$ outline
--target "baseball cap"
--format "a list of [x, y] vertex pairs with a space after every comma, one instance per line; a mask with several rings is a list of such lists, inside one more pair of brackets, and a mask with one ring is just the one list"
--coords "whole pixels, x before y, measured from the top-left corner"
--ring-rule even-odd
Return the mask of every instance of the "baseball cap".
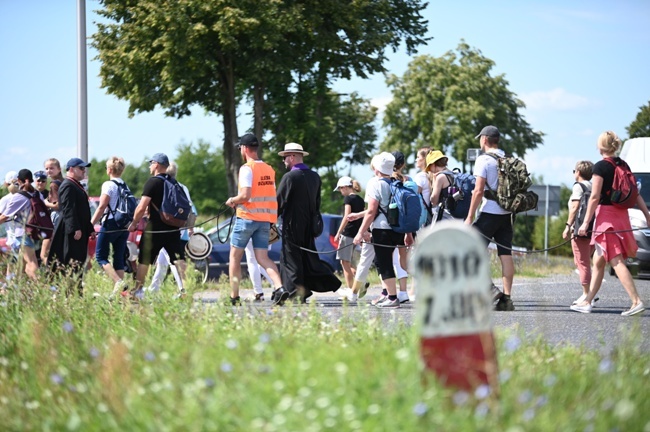
[[404, 164], [405, 162], [405, 158], [404, 154], [400, 151], [394, 151], [390, 153], [394, 156], [395, 159], [394, 170], [400, 169]]
[[247, 133], [238, 139], [237, 146], [242, 146], [255, 147], [259, 146], [259, 143], [255, 135], [251, 133]]
[[44, 171], [40, 170], [35, 172], [34, 171], [33, 175], [35, 179], [45, 179], [47, 178], [47, 174]]
[[66, 166], [66, 170], [68, 170], [73, 167], [90, 167], [92, 163], [87, 163], [81, 159], [79, 158], [72, 158], [67, 162]]
[[338, 180], [335, 190], [334, 188], [335, 193], [340, 187], [351, 186], [352, 186], [353, 182], [352, 178], [348, 176], [343, 176]]
[[170, 166], [169, 165], [169, 160], [167, 156], [163, 153], [155, 153], [149, 160], [149, 162], [155, 162], [166, 167]]
[[498, 138], [500, 137], [500, 133], [498, 129], [494, 126], [488, 125], [490, 126], [485, 126], [481, 131], [475, 138], [476, 139], [477, 139], [481, 136], [495, 137]]
[[6, 173], [5, 178], [4, 180], [5, 184], [9, 184], [17, 180], [18, 178], [18, 173], [15, 171], [10, 171]]

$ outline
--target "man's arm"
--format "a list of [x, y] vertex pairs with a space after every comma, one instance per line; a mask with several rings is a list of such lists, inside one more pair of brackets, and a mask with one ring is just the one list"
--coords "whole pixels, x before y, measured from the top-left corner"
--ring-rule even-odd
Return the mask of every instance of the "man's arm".
[[142, 195], [139, 203], [134, 213], [134, 218], [128, 228], [129, 231], [135, 231], [139, 222], [144, 215], [151, 201], [151, 197]]
[[465, 224], [471, 225], [474, 221], [476, 212], [484, 196], [484, 190], [486, 183], [486, 178], [478, 176], [476, 176], [476, 183], [472, 195], [468, 216], [465, 220]]
[[252, 189], [251, 187], [241, 187], [239, 191], [238, 195], [230, 198], [226, 201], [226, 205], [231, 206], [229, 207], [235, 208], [237, 205], [245, 203], [249, 201], [251, 197], [251, 193]]

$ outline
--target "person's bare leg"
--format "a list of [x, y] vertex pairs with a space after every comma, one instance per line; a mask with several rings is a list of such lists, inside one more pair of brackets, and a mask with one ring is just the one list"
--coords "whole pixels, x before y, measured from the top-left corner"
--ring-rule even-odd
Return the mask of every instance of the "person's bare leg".
[[626, 291], [632, 302], [632, 308], [639, 304], [641, 301], [635, 286], [633, 278], [622, 257], [622, 255], [618, 255], [611, 260], [610, 264], [614, 270], [619, 280], [623, 286]]
[[230, 298], [235, 298], [239, 297], [239, 287], [241, 279], [241, 260], [243, 257], [245, 250], [244, 248], [238, 248], [231, 245], [229, 259], [229, 278], [231, 290]]
[[507, 295], [511, 295], [512, 288], [514, 276], [514, 261], [512, 255], [502, 255], [498, 258], [500, 258], [502, 269], [503, 291]]
[[273, 261], [268, 257], [268, 249], [255, 249], [254, 251], [256, 259], [258, 263], [267, 273], [269, 277], [270, 277], [275, 289], [281, 288], [282, 284], [280, 274], [277, 267]]

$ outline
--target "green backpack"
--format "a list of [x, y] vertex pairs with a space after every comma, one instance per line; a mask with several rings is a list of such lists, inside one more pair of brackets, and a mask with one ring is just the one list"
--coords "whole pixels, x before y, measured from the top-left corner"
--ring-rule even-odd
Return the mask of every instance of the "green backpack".
[[500, 157], [492, 153], [485, 153], [497, 160], [498, 176], [498, 184], [496, 192], [487, 185], [488, 189], [485, 193], [486, 198], [497, 202], [502, 209], [514, 213], [520, 213], [538, 208], [538, 195], [527, 189], [532, 185], [532, 181], [526, 167], [525, 163], [521, 160], [514, 156], [508, 155]]

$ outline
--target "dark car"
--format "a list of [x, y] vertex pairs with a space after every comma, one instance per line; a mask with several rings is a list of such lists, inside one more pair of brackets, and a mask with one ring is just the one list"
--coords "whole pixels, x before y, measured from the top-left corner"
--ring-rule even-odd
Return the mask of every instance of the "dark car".
[[[230, 219], [228, 221], [210, 230], [205, 233], [210, 237], [213, 246], [212, 251], [208, 259], [208, 279], [218, 279], [222, 273], [228, 273], [230, 246], [229, 229], [230, 231]], [[341, 267], [334, 251], [339, 247], [334, 237], [337, 232], [343, 216], [328, 214], [323, 214], [324, 229], [322, 234], [316, 238], [316, 250], [318, 250], [321, 261], [333, 271], [340, 271]], [[281, 239], [270, 246], [269, 251], [269, 256], [279, 267], [280, 263]], [[244, 256], [241, 263], [243, 272], [247, 270], [247, 264]]]

